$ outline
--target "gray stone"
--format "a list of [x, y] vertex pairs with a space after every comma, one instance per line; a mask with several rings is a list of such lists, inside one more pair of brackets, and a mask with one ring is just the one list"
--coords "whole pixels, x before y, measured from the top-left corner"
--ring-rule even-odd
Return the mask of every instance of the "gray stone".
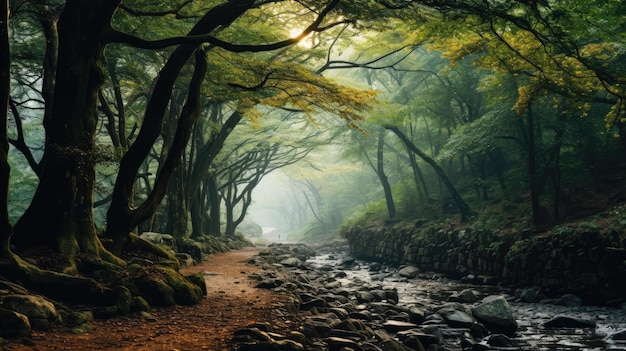
[[582, 299], [579, 297], [575, 295], [571, 294], [566, 294], [558, 298], [554, 303], [557, 305], [561, 305], [571, 307], [578, 307], [582, 305]]
[[492, 334], [494, 335], [490, 335], [487, 339], [487, 343], [488, 345], [493, 347], [508, 348], [517, 348], [518, 346], [515, 342], [505, 335], [501, 334]]
[[418, 268], [414, 266], [406, 266], [398, 271], [398, 274], [401, 276], [408, 278], [412, 278], [416, 277], [419, 273], [419, 268]]
[[508, 303], [504, 297], [500, 296], [490, 296], [482, 300], [480, 304], [472, 309], [472, 313], [475, 319], [483, 324], [493, 333], [502, 333], [506, 335], [513, 335], [516, 331], [518, 326]]
[[546, 322], [541, 325], [547, 329], [572, 328], [596, 328], [596, 322], [592, 320], [588, 320], [580, 318], [572, 317], [563, 315], [559, 315]]
[[413, 329], [419, 327], [416, 324], [408, 322], [398, 321], [393, 320], [389, 320], [383, 323], [383, 325], [384, 329], [390, 332], [394, 333], [405, 330]]
[[376, 301], [376, 298], [371, 292], [367, 291], [360, 291], [356, 293], [357, 301], [360, 303], [367, 303]]
[[235, 330], [233, 340], [237, 342], [256, 342], [260, 341], [265, 342], [272, 342], [273, 340], [271, 336], [268, 333], [257, 328], [243, 328], [241, 329]]
[[340, 350], [344, 348], [351, 349], [357, 351], [362, 351], [363, 349], [359, 344], [352, 340], [345, 338], [334, 337], [330, 337], [324, 340], [328, 343], [329, 350], [331, 351]]
[[302, 265], [302, 261], [299, 259], [295, 257], [291, 257], [281, 260], [279, 263], [284, 266], [299, 267]]
[[522, 302], [533, 303], [539, 302], [541, 300], [541, 296], [539, 296], [538, 292], [538, 288], [534, 287], [532, 288], [526, 288], [521, 290], [519, 297]]
[[472, 326], [477, 321], [473, 317], [462, 311], [456, 310], [447, 310], [449, 311], [439, 312], [449, 326], [453, 327], [464, 328], [468, 328]]
[[425, 311], [415, 306], [413, 306], [408, 309], [409, 318], [410, 322], [418, 324], [420, 324], [424, 321], [425, 317]]
[[626, 341], [626, 330], [621, 330], [621, 331], [611, 334], [608, 337], [609, 340], [618, 341]]
[[242, 344], [238, 350], [241, 351], [304, 351], [305, 349], [303, 345], [297, 342], [287, 339], [275, 341], [267, 342], [263, 342]]
[[454, 293], [448, 298], [448, 301], [453, 302], [469, 303], [473, 303], [479, 301], [480, 297], [474, 290], [470, 289], [465, 289], [460, 292]]

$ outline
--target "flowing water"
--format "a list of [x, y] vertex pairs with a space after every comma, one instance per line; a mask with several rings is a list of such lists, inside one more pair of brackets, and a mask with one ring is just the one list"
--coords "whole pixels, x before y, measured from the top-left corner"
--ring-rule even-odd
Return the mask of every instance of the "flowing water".
[[[626, 308], [616, 308], [593, 306], [570, 307], [544, 303], [526, 303], [516, 302], [514, 298], [510, 298], [509, 303], [518, 323], [519, 328], [514, 340], [521, 347], [516, 349], [545, 351], [558, 350], [580, 350], [585, 351], [626, 350], [626, 340], [612, 340], [616, 333], [626, 334]], [[340, 268], [346, 273], [345, 277], [338, 279], [344, 288], [357, 288], [361, 286], [377, 286], [397, 289], [399, 296], [399, 304], [423, 307], [427, 310], [431, 310], [447, 302], [448, 297], [454, 293], [468, 288], [478, 291], [484, 296], [511, 293], [494, 286], [483, 286], [471, 285], [448, 279], [438, 274], [422, 274], [416, 278], [408, 279], [398, 276], [393, 268], [383, 267], [381, 271], [371, 272], [369, 262], [356, 261], [351, 268]], [[596, 328], [545, 329], [540, 325], [558, 315], [562, 315], [596, 321]], [[306, 261], [312, 267], [332, 266], [339, 270], [341, 263], [341, 254], [321, 254]]]

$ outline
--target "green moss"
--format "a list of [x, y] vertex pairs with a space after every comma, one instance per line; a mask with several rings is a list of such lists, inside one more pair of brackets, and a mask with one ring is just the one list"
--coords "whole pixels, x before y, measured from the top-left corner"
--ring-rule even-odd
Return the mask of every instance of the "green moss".
[[166, 284], [173, 289], [173, 296], [176, 303], [183, 305], [190, 305], [197, 304], [202, 298], [204, 296], [201, 288], [187, 279], [178, 272], [172, 269], [164, 268], [160, 268], [161, 271], [166, 274]]

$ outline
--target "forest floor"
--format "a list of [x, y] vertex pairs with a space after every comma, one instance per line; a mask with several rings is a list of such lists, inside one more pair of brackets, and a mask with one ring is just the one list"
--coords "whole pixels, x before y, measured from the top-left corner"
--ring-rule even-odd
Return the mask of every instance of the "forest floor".
[[246, 263], [262, 249], [250, 247], [240, 250], [214, 255], [202, 263], [192, 267], [181, 269], [182, 274], [203, 273], [207, 284], [207, 297], [199, 304], [192, 306], [156, 307], [150, 312], [151, 317], [133, 315], [90, 322], [92, 331], [82, 334], [74, 334], [66, 330], [60, 329], [47, 332], [34, 332], [31, 338], [11, 342], [1, 346], [2, 350], [13, 351], [108, 350], [131, 350], [135, 351], [170, 350], [198, 350], [221, 351], [237, 349], [230, 341], [235, 330], [242, 328], [253, 322], [267, 322], [279, 330], [288, 330], [292, 322], [289, 315], [283, 307], [281, 295], [270, 290], [253, 288], [254, 282], [248, 277], [262, 268]]

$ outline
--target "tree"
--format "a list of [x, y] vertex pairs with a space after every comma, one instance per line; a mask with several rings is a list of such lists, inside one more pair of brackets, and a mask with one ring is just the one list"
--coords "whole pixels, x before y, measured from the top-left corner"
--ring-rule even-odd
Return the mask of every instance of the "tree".
[[[151, 5], [138, 2], [123, 4], [119, 1], [101, 1], [69, 0], [56, 2], [54, 7], [60, 14], [57, 26], [53, 16], [41, 21], [46, 30], [58, 29], [58, 47], [53, 46], [56, 32], [45, 33], [50, 45], [43, 56], [44, 88], [42, 95], [44, 104], [45, 150], [37, 169], [40, 179], [31, 204], [15, 225], [12, 243], [20, 254], [33, 253], [32, 248], [55, 258], [49, 269], [72, 275], [84, 273], [85, 264], [89, 263], [118, 270], [126, 265], [120, 256], [126, 244], [137, 244], [129, 234], [139, 223], [151, 217], [164, 195], [168, 181], [186, 147], [194, 121], [200, 113], [199, 102], [206, 76], [206, 54], [220, 47], [234, 53], [271, 51], [293, 45], [311, 33], [335, 27], [330, 15], [340, 1], [333, 0], [323, 4], [313, 3], [306, 7], [308, 24], [297, 37], [266, 43], [238, 44], [237, 22], [254, 8], [271, 11], [282, 4], [235, 1], [212, 5], [198, 17], [188, 15], [197, 9], [193, 3], [159, 4], [156, 12]], [[124, 104], [119, 100], [127, 97], [117, 88], [119, 78], [115, 61], [111, 56], [107, 72], [105, 49], [111, 48], [113, 44], [158, 51], [166, 58], [164, 64], [151, 66], [158, 73], [145, 108], [138, 132], [126, 150], [123, 144], [130, 139], [125, 134]], [[113, 240], [113, 245], [106, 249], [96, 233], [93, 210], [96, 179], [95, 166], [99, 107], [107, 119], [107, 131], [113, 144], [124, 152], [121, 161], [108, 213], [106, 235]], [[173, 138], [145, 201], [140, 204], [134, 204], [134, 191], [138, 172], [151, 152], [160, 134], [173, 89], [183, 70], [191, 71], [188, 77], [189, 90], [179, 114]], [[11, 277], [19, 279], [29, 286], [41, 289], [48, 285], [76, 284], [85, 288], [76, 290], [76, 295], [97, 289], [96, 282], [36, 269], [10, 255], [3, 263], [11, 266]], [[298, 94], [305, 102], [296, 108], [309, 113], [318, 107], [332, 110], [348, 121], [358, 118], [359, 110], [365, 108], [368, 94], [334, 94], [318, 103], [306, 100], [306, 94]], [[262, 71], [249, 79], [234, 76], [226, 77], [234, 85], [221, 87], [237, 91], [243, 96], [231, 100], [235, 113], [255, 115], [251, 109], [263, 99], [245, 99], [245, 91], [255, 89], [247, 83], [257, 77], [255, 84], [273, 82], [272, 71]], [[187, 31], [184, 35], [163, 32], [165, 37], [142, 37], [139, 32], [123, 31], [127, 23], [141, 23], [143, 17], [163, 21], [163, 16], [180, 17], [171, 28]], [[107, 74], [111, 72], [115, 110], [104, 106], [107, 95], [102, 89]], [[339, 92], [343, 87], [308, 73], [312, 84]], [[295, 102], [284, 92], [264, 101], [272, 107]], [[305, 72], [294, 65], [284, 65], [293, 72]], [[79, 252], [82, 256], [79, 263], [75, 258]], [[339, 101], [349, 95], [350, 101]], [[103, 295], [94, 293], [94, 300]], [[285, 1], [290, 6], [302, 6]]]
[[8, 114], [10, 90], [10, 52], [8, 31], [9, 27], [9, 4], [8, 0], [4, 0], [0, 5], [0, 85], [0, 125], [0, 210], [0, 257], [9, 255], [9, 242], [12, 230], [8, 212], [8, 195], [10, 167], [8, 161], [8, 155], [9, 145], [7, 132]]

